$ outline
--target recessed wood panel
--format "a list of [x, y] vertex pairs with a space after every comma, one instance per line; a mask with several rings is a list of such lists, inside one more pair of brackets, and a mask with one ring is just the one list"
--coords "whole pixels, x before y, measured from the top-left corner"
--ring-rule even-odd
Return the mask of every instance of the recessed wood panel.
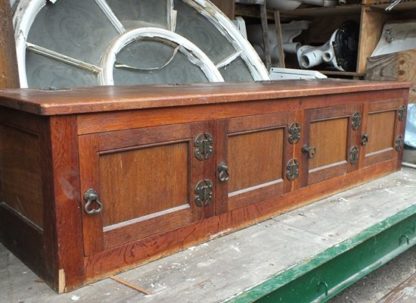
[[235, 135], [228, 137], [228, 160], [230, 172], [229, 192], [233, 192], [258, 185], [281, 179], [282, 175], [284, 129], [281, 128], [272, 130], [262, 131], [246, 134]]
[[309, 161], [309, 169], [312, 169], [328, 165], [346, 160], [348, 137], [348, 118], [338, 118], [340, 119], [335, 119], [316, 122], [311, 123], [310, 130], [310, 145], [316, 148], [316, 153], [314, 158]]
[[366, 152], [367, 154], [386, 149], [393, 147], [395, 127], [395, 119], [396, 115], [395, 111], [388, 111], [384, 112], [369, 114], [368, 118], [367, 131], [369, 137], [369, 141], [366, 147]]
[[5, 202], [12, 208], [40, 227], [43, 227], [43, 205], [42, 184], [40, 162], [40, 147], [39, 138], [35, 135], [21, 131], [11, 127], [0, 125], [0, 158], [1, 168], [0, 172], [1, 192], [0, 202]]
[[100, 155], [100, 188], [102, 201], [104, 205], [103, 218], [104, 227], [110, 225], [165, 211], [186, 204], [188, 200], [188, 142], [172, 144]]

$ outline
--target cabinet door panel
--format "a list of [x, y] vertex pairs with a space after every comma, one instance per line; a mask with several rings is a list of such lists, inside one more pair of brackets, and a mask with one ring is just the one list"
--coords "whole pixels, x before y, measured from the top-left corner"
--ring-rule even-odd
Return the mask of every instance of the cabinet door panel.
[[87, 255], [131, 241], [175, 229], [201, 219], [205, 216], [205, 210], [194, 203], [194, 186], [199, 180], [208, 178], [204, 174], [208, 167], [213, 165], [213, 159], [197, 160], [194, 156], [194, 139], [198, 134], [210, 131], [208, 124], [198, 123], [120, 131], [80, 136], [80, 149], [88, 151], [81, 154], [80, 162], [81, 170], [81, 187], [84, 193], [88, 188], [94, 188], [98, 193], [104, 208], [101, 213], [95, 216], [90, 216], [84, 213], [83, 222], [84, 227], [85, 251]]
[[[305, 114], [305, 135], [303, 153], [303, 169], [305, 178], [302, 185], [318, 183], [324, 180], [344, 174], [358, 167], [358, 161], [351, 165], [349, 152], [352, 147], [358, 147], [358, 142], [361, 126], [361, 120], [362, 106], [354, 104], [352, 105], [344, 105], [307, 110]], [[353, 127], [353, 115], [359, 113], [360, 121], [358, 125]], [[308, 152], [310, 150], [314, 152]]]
[[104, 229], [109, 226], [133, 219], [142, 220], [147, 216], [157, 216], [172, 209], [185, 206], [189, 207], [187, 194], [188, 186], [188, 169], [187, 165], [189, 157], [187, 143], [182, 142], [177, 143], [122, 152], [115, 151], [100, 155], [100, 176], [101, 198], [108, 202], [103, 212], [103, 219]]
[[398, 116], [398, 112], [401, 102], [398, 100], [392, 100], [370, 103], [368, 106], [368, 110], [364, 134], [367, 135], [368, 143], [363, 147], [365, 152], [364, 161], [364, 166], [366, 166], [391, 159], [398, 155], [395, 149], [395, 141], [400, 133], [400, 129], [403, 125]]
[[321, 169], [322, 167], [348, 161], [346, 153], [348, 141], [348, 125], [349, 119], [346, 117], [334, 119], [315, 122], [311, 123], [310, 128], [310, 144], [316, 148], [316, 153], [314, 158], [309, 161], [309, 166], [310, 170], [317, 169]]
[[227, 194], [223, 196], [225, 201], [222, 202], [227, 206], [222, 208], [222, 211], [235, 209], [241, 207], [264, 200], [271, 197], [277, 197], [283, 193], [290, 189], [290, 183], [285, 177], [285, 164], [293, 153], [293, 145], [287, 144], [287, 127], [289, 122], [293, 120], [293, 115], [289, 113], [273, 113], [275, 114], [259, 115], [229, 119], [226, 124], [226, 145], [224, 149], [224, 158], [229, 167], [229, 172], [230, 178], [226, 187], [221, 187]]
[[366, 150], [367, 154], [382, 151], [386, 149], [392, 149], [393, 145], [395, 132], [394, 128], [396, 115], [394, 111], [385, 111], [387, 112], [373, 113], [369, 114], [367, 123], [368, 135], [371, 140], [369, 140]]
[[231, 196], [242, 190], [282, 181], [282, 166], [284, 139], [284, 128], [278, 128], [276, 129], [261, 131], [245, 134], [233, 135], [228, 138], [228, 153], [230, 172], [230, 176], [229, 191]]

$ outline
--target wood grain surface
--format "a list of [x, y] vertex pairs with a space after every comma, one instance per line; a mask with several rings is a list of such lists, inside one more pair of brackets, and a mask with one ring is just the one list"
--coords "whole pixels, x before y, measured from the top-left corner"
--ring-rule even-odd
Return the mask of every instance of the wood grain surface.
[[[67, 291], [143, 262], [147, 262], [208, 239], [216, 234], [227, 232], [249, 225], [330, 194], [399, 169], [402, 152], [394, 149], [366, 158], [372, 148], [360, 147], [360, 157], [355, 164], [347, 160], [350, 147], [359, 146], [361, 135], [368, 130], [378, 140], [375, 149], [383, 148], [391, 138], [403, 134], [405, 121], [397, 119], [399, 107], [407, 103], [409, 84], [336, 81], [309, 82], [297, 81], [275, 83], [182, 86], [112, 87], [56, 92], [21, 90], [2, 92], [0, 112], [0, 148], [4, 153], [0, 166], [13, 179], [7, 189], [0, 187], [0, 194], [6, 201], [2, 206], [15, 205], [9, 191], [15, 187], [22, 191], [20, 208], [0, 211], [0, 216], [10, 218], [10, 227], [0, 223], [5, 230], [0, 233], [1, 240], [33, 267], [33, 258], [23, 252], [27, 249], [36, 249], [36, 256], [42, 255], [44, 263], [37, 267], [41, 276], [57, 291]], [[85, 211], [86, 200], [83, 195], [90, 187], [96, 191], [104, 206], [102, 213], [91, 215]], [[25, 216], [36, 222], [43, 220], [43, 232], [26, 245], [18, 238], [14, 245], [12, 228], [32, 233], [40, 231]], [[196, 139], [203, 134], [212, 136], [212, 153], [203, 160], [196, 157]], [[195, 189], [201, 181], [211, 182], [212, 197], [205, 205], [198, 205], [196, 198], [203, 194]], [[23, 187], [13, 172], [34, 172], [33, 179], [39, 183]], [[289, 128], [295, 121], [300, 127], [299, 142], [289, 142]], [[297, 160], [299, 176], [291, 181], [287, 171], [289, 160]], [[318, 149], [316, 159], [309, 159], [301, 148], [306, 144], [314, 144]], [[230, 181], [220, 180], [218, 170], [221, 163], [229, 166]], [[359, 112], [363, 122], [356, 130], [352, 126], [352, 116]], [[380, 124], [383, 116], [389, 117], [387, 125]], [[36, 195], [31, 192], [36, 186], [41, 194]], [[41, 204], [31, 201], [40, 196]], [[6, 108], [11, 104], [21, 110]], [[34, 110], [38, 115], [25, 112]], [[388, 132], [388, 139], [381, 135]]]
[[393, 89], [409, 88], [410, 84], [406, 82], [383, 82], [336, 80], [289, 80], [287, 81], [277, 81], [250, 83], [208, 84], [199, 84], [182, 86], [154, 85], [117, 87], [109, 86], [55, 91], [26, 89], [13, 90], [7, 89], [0, 92], [0, 106], [12, 108], [41, 115], [58, 115], [82, 113], [115, 111], [150, 108], [189, 106], [193, 105], [244, 102], [255, 100], [271, 100], [300, 97], [371, 91], [385, 91]]

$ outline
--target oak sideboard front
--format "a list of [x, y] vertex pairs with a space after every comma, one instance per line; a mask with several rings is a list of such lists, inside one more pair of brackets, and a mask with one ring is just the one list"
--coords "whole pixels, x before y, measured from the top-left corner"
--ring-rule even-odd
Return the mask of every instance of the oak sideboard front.
[[103, 87], [45, 91], [24, 89], [0, 91], [0, 239], [6, 246], [58, 292], [68, 291], [90, 282], [207, 240], [214, 235], [241, 228], [347, 188], [400, 169], [409, 84], [401, 83], [330, 80], [316, 81], [288, 81], [255, 83], [170, 86]]

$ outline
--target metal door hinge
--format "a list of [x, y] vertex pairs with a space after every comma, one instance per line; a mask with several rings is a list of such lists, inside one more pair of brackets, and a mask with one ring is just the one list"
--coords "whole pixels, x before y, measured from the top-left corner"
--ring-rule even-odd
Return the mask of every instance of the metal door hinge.
[[223, 162], [218, 165], [217, 172], [218, 180], [221, 182], [227, 182], [229, 179], [229, 169], [227, 165]]
[[359, 112], [355, 112], [352, 116], [351, 120], [352, 122], [351, 121], [352, 128], [353, 130], [357, 130], [361, 125], [361, 114]]
[[403, 105], [402, 106], [401, 105], [397, 111], [398, 120], [401, 121], [403, 121], [405, 117], [407, 108], [405, 107], [407, 106]]
[[316, 148], [312, 146], [306, 145], [305, 144], [302, 148], [302, 153], [308, 154], [307, 155], [309, 159], [313, 159], [315, 156], [316, 152]]
[[350, 148], [349, 155], [349, 163], [353, 165], [357, 163], [359, 159], [359, 148], [356, 146], [354, 146]]
[[404, 139], [402, 135], [401, 135], [397, 137], [395, 141], [395, 149], [397, 152], [401, 152], [403, 150], [404, 144]]
[[301, 137], [301, 126], [297, 123], [293, 123], [289, 126], [288, 131], [289, 135], [288, 136], [288, 140], [290, 144], [294, 144], [298, 143]]
[[213, 184], [211, 180], [207, 179], [199, 181], [195, 188], [194, 193], [195, 191], [195, 204], [199, 207], [203, 207], [208, 205], [212, 202], [213, 196]]
[[213, 144], [213, 139], [212, 135], [208, 133], [206, 133], [198, 135], [194, 142], [195, 149], [194, 154], [197, 159], [203, 161], [201, 160], [206, 160], [210, 158], [213, 153], [214, 149]]
[[99, 214], [102, 210], [104, 205], [100, 202], [98, 194], [94, 189], [90, 188], [84, 193], [83, 197], [85, 202], [86, 202], [84, 206], [84, 211], [89, 215], [95, 215]]
[[286, 168], [286, 176], [288, 180], [292, 181], [298, 178], [299, 176], [299, 163], [296, 159], [292, 159], [288, 161]]

